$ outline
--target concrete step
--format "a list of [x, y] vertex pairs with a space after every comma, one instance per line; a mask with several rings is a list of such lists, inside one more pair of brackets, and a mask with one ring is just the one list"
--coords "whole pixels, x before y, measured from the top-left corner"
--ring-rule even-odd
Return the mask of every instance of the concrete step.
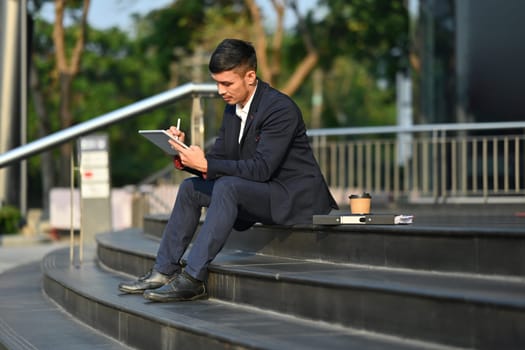
[[[435, 272], [378, 266], [328, 262], [319, 260], [290, 258], [253, 252], [226, 247], [210, 266], [209, 291], [212, 298], [298, 317], [379, 333], [460, 347], [489, 348], [525, 345], [525, 285], [522, 279], [497, 276], [483, 276], [475, 274]], [[102, 264], [112, 269], [135, 275], [139, 275], [151, 268], [159, 242], [142, 234], [140, 230], [127, 230], [98, 236], [98, 256]]]
[[[478, 225], [473, 218], [469, 225], [451, 226], [446, 225], [446, 217], [442, 217], [443, 225], [428, 225], [416, 222], [412, 225], [375, 225], [303, 226], [286, 227], [257, 225], [246, 231], [240, 232], [233, 230], [226, 244], [227, 248], [270, 255], [302, 259], [319, 260], [328, 262], [370, 265], [378, 267], [401, 268], [429, 271], [464, 273], [514, 278], [525, 280], [525, 226], [503, 227]], [[144, 222], [144, 232], [149, 235], [160, 238], [168, 217], [164, 215], [146, 216]]]
[[[79, 267], [70, 267], [68, 250], [59, 250], [47, 256], [43, 261], [44, 281], [44, 289], [49, 296], [80, 320], [129, 345], [141, 349], [344, 349], [447, 349], [451, 348], [434, 344], [367, 332], [324, 322], [318, 322], [260, 309], [227, 302], [212, 297], [207, 300], [172, 303], [154, 303], [147, 301], [140, 295], [121, 295], [117, 289], [118, 283], [129, 276], [98, 267], [94, 250], [87, 250], [85, 254], [86, 258]], [[120, 232], [114, 236], [123, 236]]]

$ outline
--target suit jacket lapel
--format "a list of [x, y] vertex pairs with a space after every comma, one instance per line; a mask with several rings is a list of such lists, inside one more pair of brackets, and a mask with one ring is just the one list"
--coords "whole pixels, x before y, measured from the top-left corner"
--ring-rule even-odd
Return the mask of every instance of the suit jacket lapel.
[[258, 85], [253, 99], [251, 104], [247, 119], [245, 125], [244, 132], [240, 144], [242, 146], [250, 128], [251, 127], [256, 116], [259, 105], [263, 91], [267, 87], [266, 83], [258, 79]]
[[228, 106], [225, 111], [223, 123], [224, 123], [223, 140], [223, 150], [225, 158], [239, 159], [239, 145], [238, 140], [240, 129], [241, 120], [235, 113], [235, 108]]

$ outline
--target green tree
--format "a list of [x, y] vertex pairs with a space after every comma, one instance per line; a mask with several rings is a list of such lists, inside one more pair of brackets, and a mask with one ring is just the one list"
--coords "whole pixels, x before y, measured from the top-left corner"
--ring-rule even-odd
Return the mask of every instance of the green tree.
[[339, 56], [334, 61], [331, 68], [327, 73], [325, 82], [326, 90], [330, 92], [326, 96], [325, 110], [332, 120], [326, 120], [333, 125], [370, 126], [375, 126], [395, 124], [395, 105], [391, 99], [391, 91], [387, 89], [382, 89], [378, 87], [375, 79], [368, 71], [365, 66], [347, 57]]
[[[395, 76], [398, 71], [405, 69], [408, 29], [408, 15], [402, 0], [385, 1], [379, 0], [319, 0], [316, 8], [308, 13], [305, 19], [305, 24], [313, 36], [319, 57], [317, 80], [310, 79], [309, 84], [305, 84], [296, 96], [304, 110], [307, 118], [313, 125], [330, 127], [343, 126], [385, 125], [395, 123]], [[293, 65], [297, 64], [293, 54], [300, 54], [304, 49], [296, 35], [286, 48], [290, 51], [288, 64]], [[321, 18], [314, 11], [324, 14]], [[312, 99], [315, 90], [316, 99]]]
[[[323, 64], [326, 67], [332, 63], [332, 59], [341, 55], [348, 55], [365, 66], [376, 79], [381, 78], [387, 79], [391, 84], [395, 81], [395, 76], [398, 71], [406, 68], [406, 61], [408, 49], [408, 14], [403, 0], [393, 0], [389, 1], [379, 0], [319, 0], [319, 4], [327, 9], [326, 16], [316, 24], [316, 36]], [[323, 40], [323, 38], [330, 38], [330, 40]]]
[[[84, 50], [81, 69], [82, 74], [77, 75], [73, 83], [71, 99], [75, 107], [75, 123], [81, 122], [135, 102], [165, 90], [167, 83], [153, 54], [145, 55], [136, 41], [120, 30], [116, 28], [102, 31], [89, 29], [88, 33], [89, 41]], [[169, 125], [169, 118], [173, 113], [173, 108], [164, 108], [108, 128], [111, 146], [112, 181], [115, 186], [138, 182], [146, 176], [166, 164], [169, 160], [160, 154], [156, 158], [150, 155], [159, 153], [142, 141], [137, 133], [138, 129], [157, 128]], [[53, 25], [38, 18], [35, 22], [35, 34], [33, 42], [32, 68], [33, 72], [29, 116], [28, 139], [36, 139], [61, 129], [60, 121], [57, 117], [59, 108], [59, 91], [54, 69], [55, 65], [51, 35]], [[38, 198], [43, 195], [44, 202], [54, 182], [48, 179], [58, 176], [59, 170], [56, 161], [58, 154], [56, 149], [30, 161], [29, 175], [30, 192]]]
[[[90, 0], [77, 1], [73, 1], [71, 11], [80, 11], [78, 22], [78, 26], [67, 41], [64, 24], [64, 19], [66, 11], [66, 0], [55, 0], [55, 19], [52, 36], [54, 46], [55, 60], [55, 72], [57, 77], [59, 92], [59, 109], [60, 125], [62, 129], [72, 126], [75, 122], [75, 118], [73, 110], [73, 101], [72, 97], [73, 91], [72, 87], [75, 79], [80, 70], [80, 64], [85, 44], [85, 33], [87, 29], [87, 17], [90, 5]], [[70, 181], [69, 177], [70, 171], [70, 156], [72, 149], [70, 142], [60, 146], [60, 170], [58, 174], [58, 184], [62, 186], [67, 186]], [[70, 44], [72, 35], [75, 40]], [[78, 16], [73, 13], [73, 17]]]
[[[119, 29], [114, 28], [102, 31], [92, 29], [89, 33], [91, 43], [86, 47], [83, 63], [83, 75], [76, 80], [75, 88], [77, 92], [76, 99], [76, 108], [81, 121], [110, 112], [166, 90], [167, 82], [158, 63], [157, 58], [154, 54], [143, 52], [141, 46], [133, 39]], [[137, 182], [169, 161], [139, 137], [137, 130], [150, 128], [155, 129], [164, 127], [169, 124], [169, 118], [172, 112], [169, 108], [163, 108], [110, 127], [105, 131], [109, 133], [113, 185], [120, 186]]]

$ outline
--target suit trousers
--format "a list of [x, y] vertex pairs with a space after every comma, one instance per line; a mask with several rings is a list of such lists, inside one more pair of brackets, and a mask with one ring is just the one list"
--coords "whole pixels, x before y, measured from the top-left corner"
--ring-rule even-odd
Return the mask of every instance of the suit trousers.
[[155, 269], [161, 273], [168, 274], [181, 271], [180, 260], [191, 242], [199, 224], [203, 207], [207, 207], [206, 216], [188, 254], [185, 272], [198, 280], [205, 281], [208, 275], [208, 266], [223, 247], [236, 222], [272, 224], [270, 201], [270, 184], [262, 182], [257, 182], [231, 176], [225, 176], [214, 180], [205, 180], [199, 177], [192, 177], [184, 180], [179, 188], [172, 212], [164, 230], [156, 258]]

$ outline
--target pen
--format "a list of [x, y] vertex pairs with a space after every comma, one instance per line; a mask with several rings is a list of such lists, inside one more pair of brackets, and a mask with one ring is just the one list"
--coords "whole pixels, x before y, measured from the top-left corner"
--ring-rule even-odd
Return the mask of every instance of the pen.
[[[181, 119], [179, 118], [178, 118], [176, 127], [178, 131], [179, 130], [180, 132], [180, 123]], [[180, 137], [176, 136], [176, 140], [177, 139]]]

